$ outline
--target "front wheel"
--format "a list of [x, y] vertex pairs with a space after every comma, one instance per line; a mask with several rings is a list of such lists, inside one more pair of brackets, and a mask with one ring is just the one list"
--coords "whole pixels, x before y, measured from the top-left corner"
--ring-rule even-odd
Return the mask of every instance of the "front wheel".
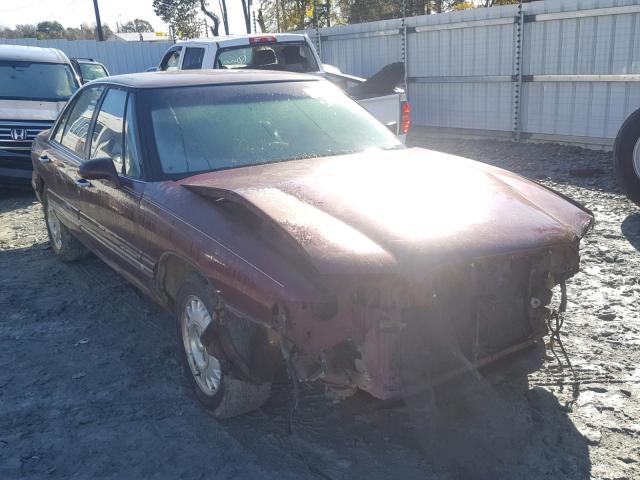
[[614, 146], [614, 168], [617, 180], [627, 197], [636, 204], [640, 206], [640, 109], [638, 109], [624, 122], [616, 138]]
[[[233, 377], [231, 363], [224, 355], [222, 348], [215, 348], [217, 356], [209, 353], [203, 343], [201, 337], [206, 328], [213, 322], [219, 322], [216, 312], [217, 294], [207, 282], [196, 276], [191, 276], [179, 290], [176, 301], [177, 334], [180, 354], [186, 375], [198, 399], [208, 412], [218, 418], [227, 418], [237, 416], [259, 408], [270, 396], [271, 382], [257, 384]], [[257, 328], [250, 321], [234, 317], [232, 328], [217, 326], [215, 328], [226, 328], [231, 341], [238, 352], [248, 354]]]

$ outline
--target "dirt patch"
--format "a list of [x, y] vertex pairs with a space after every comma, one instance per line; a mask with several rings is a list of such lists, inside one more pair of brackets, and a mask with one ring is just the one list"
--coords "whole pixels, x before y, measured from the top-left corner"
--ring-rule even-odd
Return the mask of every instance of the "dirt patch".
[[571, 375], [551, 358], [525, 382], [506, 381], [495, 388], [481, 382], [472, 395], [443, 411], [428, 410], [417, 401], [404, 408], [375, 409], [364, 395], [333, 405], [316, 389], [306, 389], [292, 437], [285, 433], [290, 389], [286, 382], [276, 385], [273, 397], [259, 412], [220, 423], [203, 412], [190, 394], [176, 359], [173, 319], [141, 295], [96, 258], [68, 265], [60, 262], [49, 249], [40, 206], [29, 193], [0, 192], [0, 478], [297, 478], [323, 479], [380, 478], [486, 479], [600, 478], [605, 479], [640, 478], [640, 251], [640, 211], [620, 194], [611, 175], [610, 154], [548, 144], [514, 144], [509, 142], [414, 139], [414, 144], [478, 159], [532, 177], [584, 203], [596, 214], [596, 230], [584, 241], [582, 271], [570, 281], [568, 315], [563, 340], [581, 380], [579, 403], [570, 410], [564, 406], [571, 398]]

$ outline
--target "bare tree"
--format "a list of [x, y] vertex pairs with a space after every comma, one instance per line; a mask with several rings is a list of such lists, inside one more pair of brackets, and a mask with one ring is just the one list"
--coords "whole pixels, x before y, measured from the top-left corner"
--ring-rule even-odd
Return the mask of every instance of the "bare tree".
[[208, 5], [206, 0], [200, 0], [200, 9], [207, 17], [211, 19], [212, 23], [211, 31], [213, 36], [219, 36], [219, 29], [220, 19], [216, 13], [212, 11], [208, 10]]

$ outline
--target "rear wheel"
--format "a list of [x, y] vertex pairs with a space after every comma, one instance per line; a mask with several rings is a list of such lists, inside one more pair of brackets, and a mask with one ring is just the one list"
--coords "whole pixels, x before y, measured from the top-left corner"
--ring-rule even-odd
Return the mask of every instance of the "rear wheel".
[[[218, 418], [227, 418], [240, 415], [259, 408], [270, 396], [272, 382], [257, 384], [235, 377], [232, 372], [232, 363], [226, 356], [222, 348], [215, 348], [216, 355], [212, 355], [205, 347], [201, 339], [203, 332], [213, 322], [220, 322], [216, 312], [216, 306], [219, 300], [216, 293], [207, 282], [193, 275], [186, 281], [177, 294], [176, 308], [177, 330], [179, 349], [186, 375], [198, 399], [208, 412]], [[225, 328], [231, 342], [239, 354], [247, 354], [257, 327], [247, 320], [235, 317], [231, 320], [235, 324], [229, 328], [214, 324], [214, 328]]]
[[89, 255], [89, 251], [75, 238], [64, 224], [60, 220], [53, 205], [49, 200], [49, 194], [46, 190], [43, 196], [43, 205], [45, 220], [47, 227], [51, 248], [60, 258], [63, 262], [70, 262], [84, 258]]
[[636, 204], [640, 205], [640, 109], [638, 109], [624, 122], [616, 138], [614, 148], [614, 168], [617, 180], [627, 197]]

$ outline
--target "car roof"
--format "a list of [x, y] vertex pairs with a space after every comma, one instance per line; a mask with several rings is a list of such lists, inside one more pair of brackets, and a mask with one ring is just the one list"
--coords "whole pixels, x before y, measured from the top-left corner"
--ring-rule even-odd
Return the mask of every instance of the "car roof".
[[23, 61], [48, 63], [69, 64], [69, 58], [61, 51], [54, 48], [45, 48], [20, 45], [6, 45], [0, 45], [0, 60], [11, 61]]
[[251, 34], [233, 35], [192, 39], [178, 42], [176, 45], [209, 43], [215, 43], [224, 48], [224, 43], [235, 43], [239, 41], [246, 40], [253, 38], [275, 37], [277, 39], [284, 42], [289, 41], [301, 41], [305, 40], [305, 34], [280, 33], [265, 33], [261, 34]]
[[156, 72], [148, 72], [118, 75], [102, 78], [90, 83], [107, 83], [139, 89], [144, 89], [202, 85], [279, 82], [308, 81], [314, 81], [321, 80], [316, 76], [298, 73], [263, 70], [224, 70], [187, 70]]

